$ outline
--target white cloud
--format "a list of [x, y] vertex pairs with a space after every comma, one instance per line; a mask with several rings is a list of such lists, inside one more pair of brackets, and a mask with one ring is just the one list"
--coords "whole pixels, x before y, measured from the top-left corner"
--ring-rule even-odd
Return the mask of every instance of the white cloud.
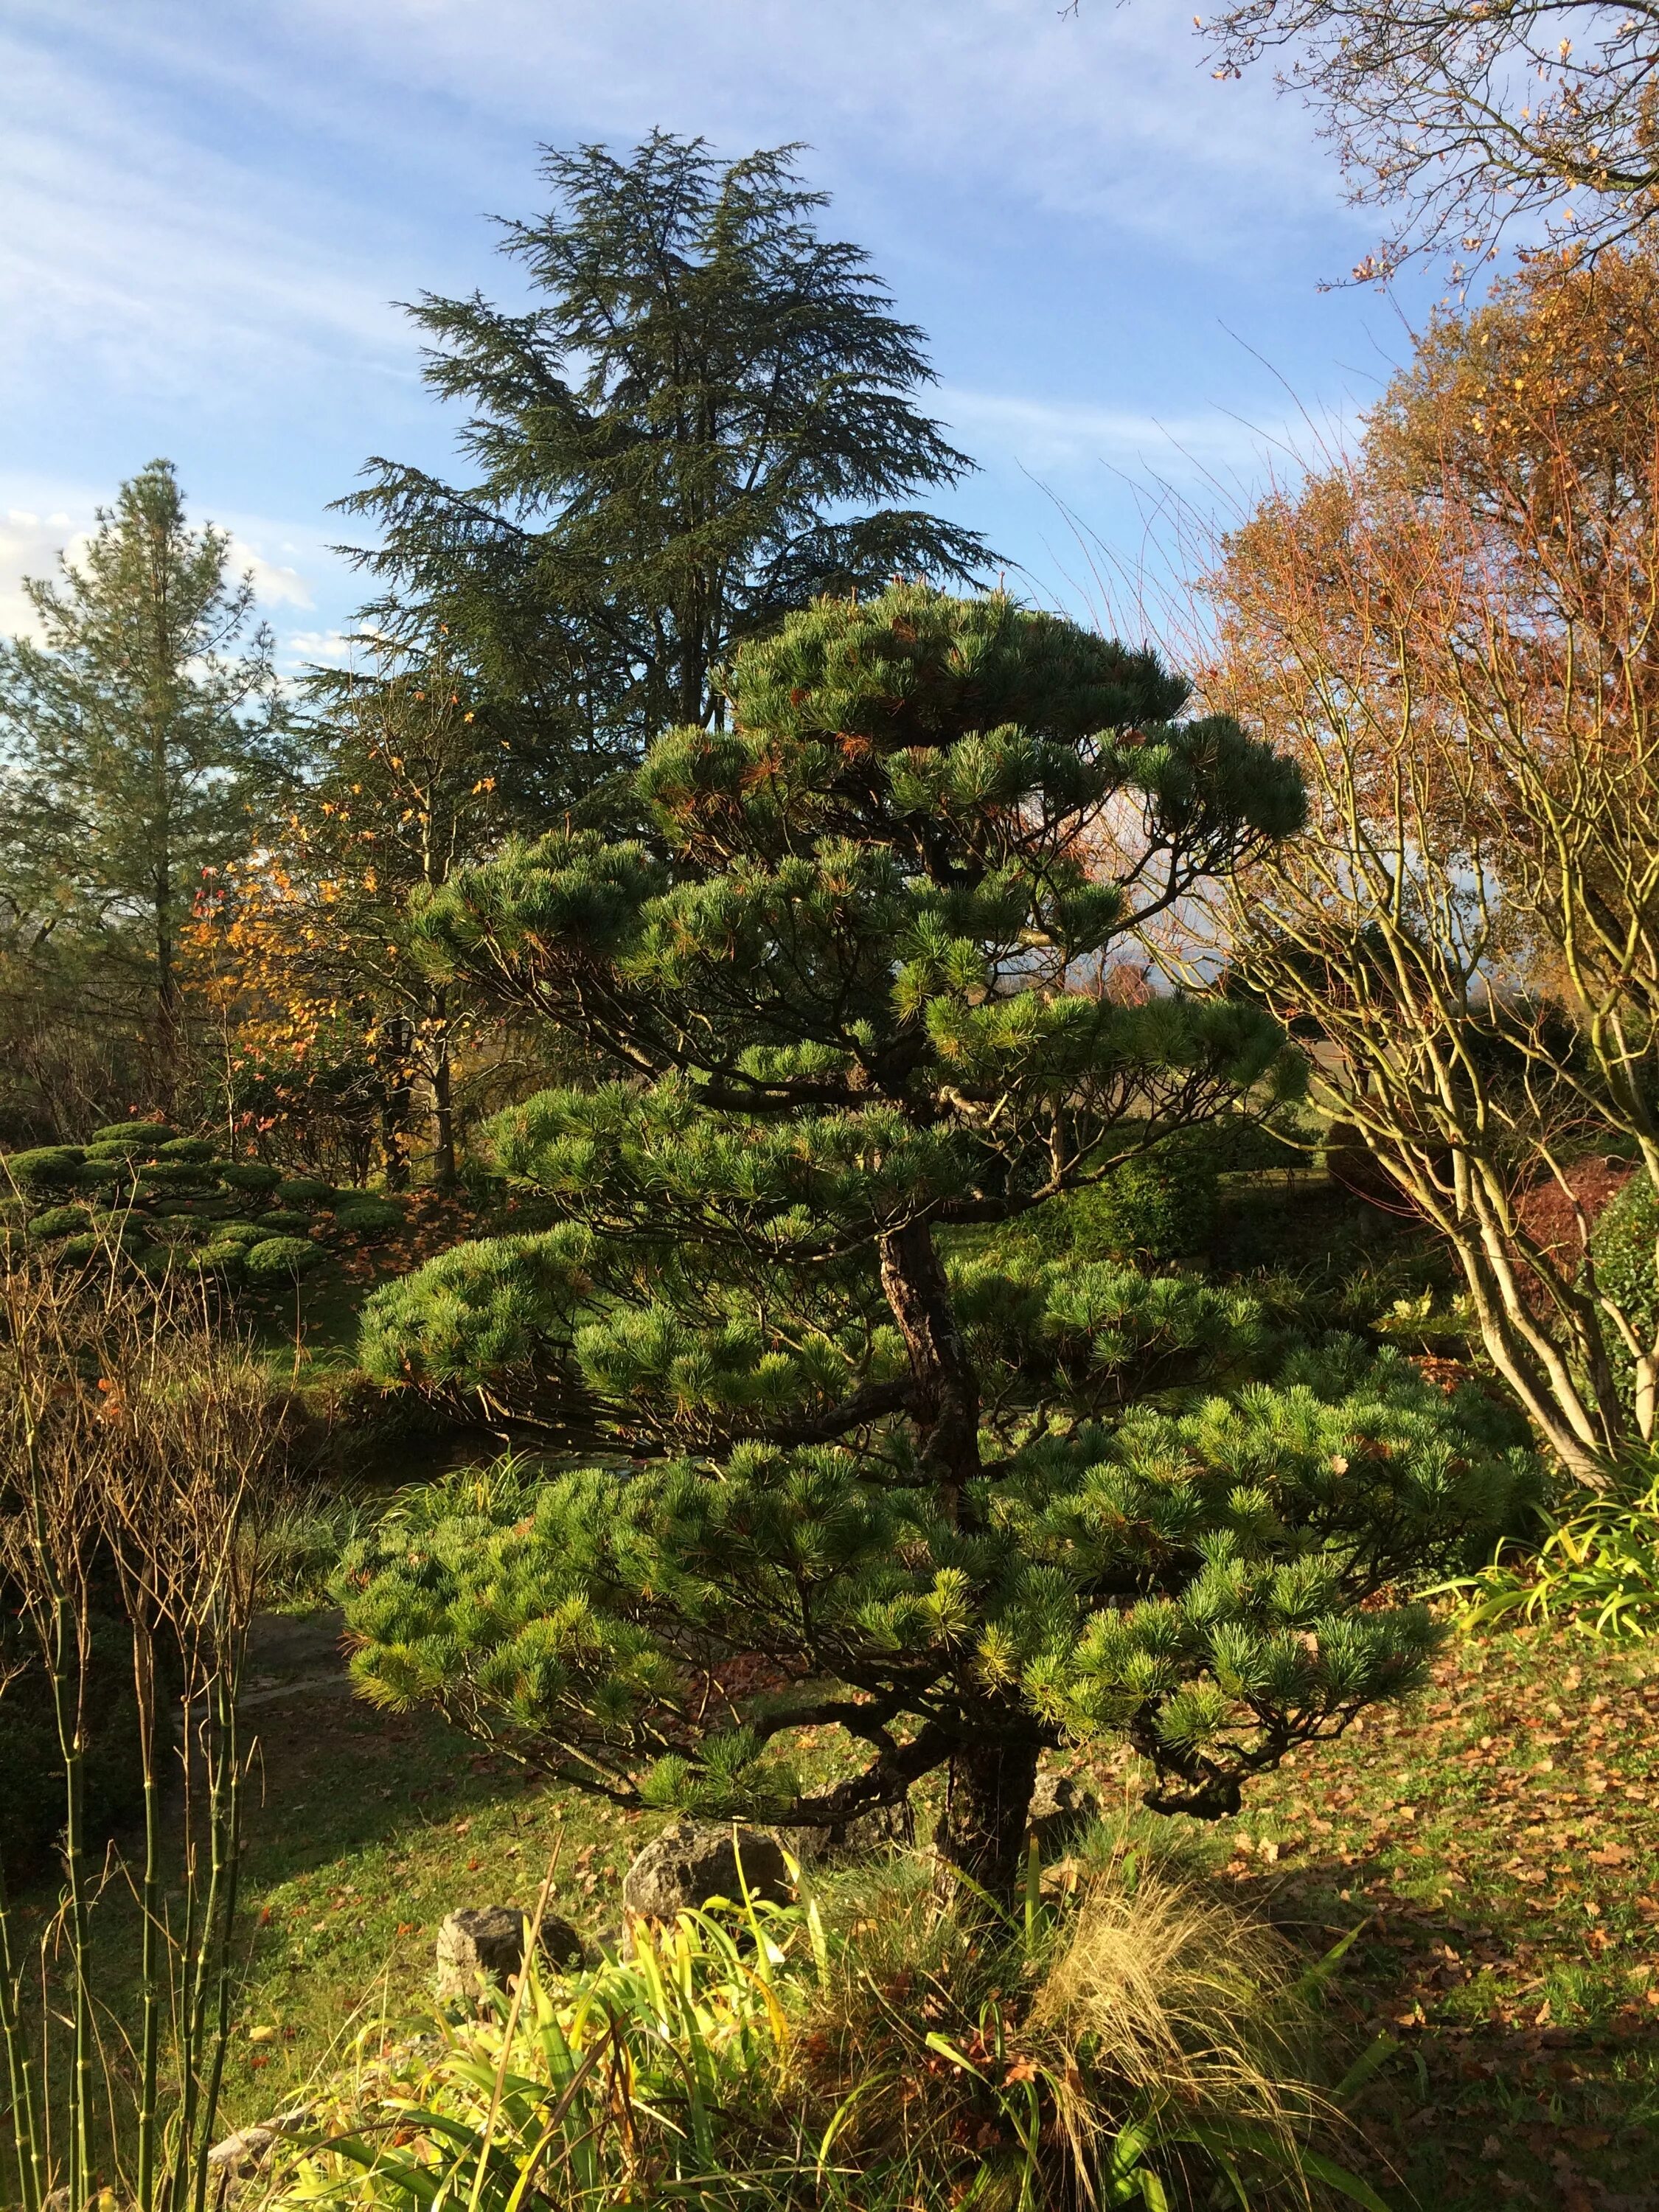
[[301, 666], [313, 663], [328, 665], [342, 665], [349, 659], [353, 647], [347, 635], [339, 629], [289, 632], [281, 641], [281, 656], [285, 665]]
[[0, 525], [0, 636], [40, 637], [40, 626], [23, 590], [23, 579], [50, 580], [57, 574], [61, 555], [76, 541], [78, 534], [70, 515], [59, 510], [43, 516], [34, 508], [10, 507]]
[[258, 605], [264, 610], [284, 605], [308, 610], [316, 605], [312, 588], [296, 568], [268, 561], [256, 550], [233, 534], [228, 548], [228, 563], [230, 573], [237, 577], [247, 573], [252, 574]]

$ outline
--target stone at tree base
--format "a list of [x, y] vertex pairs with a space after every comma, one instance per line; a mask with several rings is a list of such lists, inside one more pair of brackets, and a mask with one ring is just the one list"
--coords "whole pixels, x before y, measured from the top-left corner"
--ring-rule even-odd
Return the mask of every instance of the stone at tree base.
[[[517, 1906], [497, 1905], [462, 1909], [447, 1916], [439, 1931], [436, 1948], [438, 1996], [441, 1999], [477, 1996], [483, 1979], [504, 1986], [522, 1967], [531, 1916]], [[543, 1915], [538, 1948], [555, 1966], [580, 1963], [585, 1949], [580, 1934], [570, 1923], [556, 1916]]]
[[870, 1856], [885, 1850], [913, 1848], [915, 1839], [915, 1811], [908, 1796], [894, 1805], [877, 1806], [829, 1828], [782, 1827], [775, 1832], [786, 1849], [803, 1865]]
[[685, 1819], [674, 1821], [635, 1856], [624, 1875], [622, 1903], [629, 1917], [671, 1922], [680, 1911], [700, 1908], [715, 1895], [739, 1901], [745, 1884], [750, 1895], [770, 1902], [787, 1903], [793, 1893], [782, 1848], [774, 1838], [755, 1828], [738, 1830], [735, 1849], [732, 1827], [702, 1824]]
[[1069, 1844], [1099, 1817], [1099, 1802], [1092, 1794], [1079, 1788], [1068, 1774], [1039, 1773], [1028, 1813], [1028, 1832], [1036, 1838], [1042, 1856]]

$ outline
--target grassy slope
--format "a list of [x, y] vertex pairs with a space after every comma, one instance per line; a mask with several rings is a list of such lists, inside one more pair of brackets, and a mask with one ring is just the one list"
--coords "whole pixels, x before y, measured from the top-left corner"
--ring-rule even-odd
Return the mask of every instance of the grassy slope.
[[[1364, 1923], [1333, 1990], [1340, 2038], [1357, 2051], [1381, 2029], [1401, 2046], [1358, 2109], [1390, 2202], [1435, 2212], [1486, 2212], [1494, 2195], [1572, 2212], [1634, 2212], [1659, 2203], [1659, 1656], [1534, 1632], [1449, 1650], [1426, 1698], [1261, 1783], [1236, 1821], [1150, 1824], [1183, 1858], [1237, 1890], [1317, 1953]], [[227, 2126], [299, 2101], [310, 2078], [426, 2003], [438, 1923], [458, 1905], [531, 1901], [556, 1847], [556, 1908], [593, 1932], [616, 1927], [620, 1873], [650, 1826], [526, 1783], [434, 1720], [378, 1713], [315, 1677], [338, 1664], [313, 1646], [264, 1657], [249, 1716], [260, 1736], [246, 1886], [247, 1974], [227, 2092]], [[112, 1892], [100, 1941], [119, 1979], [131, 1918]], [[1126, 1760], [1108, 1775], [1132, 1799], [1134, 1778]]]
[[1364, 1929], [1335, 1983], [1335, 2003], [1357, 2041], [1383, 2031], [1401, 2050], [1358, 2109], [1399, 2202], [1460, 2212], [1500, 2199], [1613, 2212], [1659, 2205], [1659, 1654], [1605, 1649], [1568, 1632], [1529, 1632], [1449, 1650], [1431, 1693], [1399, 1715], [1374, 1718], [1342, 1744], [1308, 1753], [1255, 1788], [1239, 1819], [1224, 1823], [1200, 1846], [1216, 1870], [1316, 1948], [1364, 1920]]

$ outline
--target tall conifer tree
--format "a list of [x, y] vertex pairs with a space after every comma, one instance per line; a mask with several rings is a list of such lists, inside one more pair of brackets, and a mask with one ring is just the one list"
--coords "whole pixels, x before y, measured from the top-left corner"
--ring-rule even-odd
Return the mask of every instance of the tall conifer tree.
[[204, 870], [219, 867], [248, 846], [252, 814], [292, 772], [295, 753], [272, 664], [270, 632], [255, 623], [252, 578], [231, 576], [228, 536], [211, 525], [191, 529], [172, 464], [157, 459], [123, 486], [78, 561], [64, 560], [58, 580], [25, 583], [42, 637], [0, 641], [0, 834], [14, 908], [56, 905], [67, 931], [94, 942], [128, 1004], [146, 1001], [164, 1089], [176, 1073], [180, 1017], [177, 950]]
[[424, 295], [412, 313], [430, 343], [424, 373], [433, 391], [471, 410], [461, 447], [477, 475], [462, 487], [384, 459], [369, 464], [368, 484], [342, 504], [376, 524], [380, 544], [357, 558], [386, 588], [371, 617], [390, 631], [444, 619], [483, 683], [533, 722], [558, 722], [577, 750], [636, 756], [644, 738], [672, 724], [706, 724], [722, 711], [716, 672], [737, 646], [820, 593], [879, 589], [895, 574], [965, 580], [990, 557], [978, 536], [902, 502], [913, 490], [949, 486], [971, 465], [913, 402], [931, 374], [919, 329], [896, 319], [861, 249], [819, 236], [813, 220], [827, 198], [801, 183], [788, 146], [721, 165], [704, 143], [659, 131], [624, 160], [598, 146], [547, 153], [542, 169], [556, 204], [539, 222], [505, 223], [504, 248], [530, 279], [534, 303], [517, 313], [484, 301]]

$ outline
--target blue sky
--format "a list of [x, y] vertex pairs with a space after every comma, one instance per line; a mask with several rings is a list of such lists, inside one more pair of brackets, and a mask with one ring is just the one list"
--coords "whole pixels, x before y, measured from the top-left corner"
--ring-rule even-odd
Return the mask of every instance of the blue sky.
[[655, 125], [708, 137], [722, 153], [801, 139], [806, 173], [835, 196], [826, 224], [870, 249], [902, 312], [928, 330], [939, 382], [932, 406], [982, 467], [949, 501], [1019, 565], [1029, 593], [1083, 610], [1098, 593], [1062, 508], [1099, 538], [1098, 573], [1134, 574], [1163, 487], [1202, 507], [1230, 502], [1370, 401], [1430, 295], [1319, 290], [1374, 242], [1300, 107], [1262, 78], [1212, 82], [1185, 11], [1162, 0], [1085, 0], [1068, 16], [1054, 0], [6, 0], [0, 39], [0, 629], [22, 619], [17, 577], [45, 570], [124, 476], [159, 453], [177, 462], [194, 512], [232, 528], [289, 663], [326, 653], [355, 602], [354, 581], [329, 547], [348, 527], [326, 511], [372, 452], [446, 468], [454, 423], [421, 386], [415, 338], [394, 303], [422, 289], [515, 294], [486, 218], [538, 210], [538, 143], [631, 143]]

